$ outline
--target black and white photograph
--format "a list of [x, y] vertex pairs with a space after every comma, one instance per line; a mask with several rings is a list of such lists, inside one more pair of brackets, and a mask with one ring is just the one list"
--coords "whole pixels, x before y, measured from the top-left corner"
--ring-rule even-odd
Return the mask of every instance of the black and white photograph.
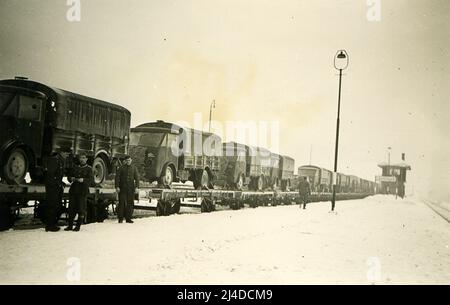
[[[445, 0], [15, 0], [0, 0], [0, 257], [0, 285], [144, 285], [173, 287], [167, 300], [204, 303], [227, 302], [270, 302], [281, 295], [271, 286], [312, 285], [450, 285], [450, 2]], [[236, 290], [219, 289], [231, 284]]]

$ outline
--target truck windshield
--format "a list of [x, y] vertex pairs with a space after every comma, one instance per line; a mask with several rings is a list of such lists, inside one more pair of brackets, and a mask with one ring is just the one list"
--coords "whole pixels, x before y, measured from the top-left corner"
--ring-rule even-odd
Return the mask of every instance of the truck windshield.
[[7, 111], [9, 107], [15, 99], [16, 95], [15, 93], [7, 92], [0, 92], [0, 114], [8, 114]]
[[130, 145], [141, 146], [154, 147], [160, 147], [165, 135], [165, 133], [152, 133], [136, 132], [132, 132], [130, 135]]

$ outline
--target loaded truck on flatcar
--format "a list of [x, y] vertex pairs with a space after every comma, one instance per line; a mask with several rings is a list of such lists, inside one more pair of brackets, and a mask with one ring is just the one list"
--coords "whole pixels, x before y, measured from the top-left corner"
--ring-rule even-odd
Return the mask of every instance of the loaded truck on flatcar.
[[95, 183], [100, 184], [114, 171], [122, 156], [127, 153], [130, 122], [130, 111], [120, 106], [60, 89], [50, 87], [44, 84], [23, 78], [0, 80], [0, 164], [2, 181], [11, 184], [22, 184], [28, 172], [33, 182], [42, 182], [44, 174], [43, 167], [48, 157], [64, 148], [70, 148], [73, 154], [84, 153], [88, 156], [88, 163], [94, 168]]
[[232, 189], [241, 190], [248, 185], [250, 180], [247, 174], [246, 150], [245, 145], [234, 142], [223, 143], [222, 151], [222, 155], [220, 159], [220, 173], [219, 178], [225, 187], [234, 188]]
[[258, 147], [253, 147], [234, 142], [228, 142], [223, 144], [223, 151], [221, 159], [221, 165], [220, 178], [224, 185], [236, 189], [241, 190], [244, 186], [248, 186], [252, 190], [262, 191], [267, 188], [277, 189], [281, 184], [282, 191], [289, 189], [294, 172], [294, 159], [290, 157], [272, 153], [266, 149]]
[[143, 177], [149, 182], [157, 181], [160, 186], [166, 188], [170, 188], [173, 182], [181, 182], [192, 181], [196, 189], [201, 188], [213, 188], [214, 181], [219, 170], [219, 158], [221, 154], [222, 146], [221, 138], [214, 134], [180, 126], [167, 122], [159, 121], [142, 124], [131, 129], [130, 137], [129, 152], [133, 159], [135, 159], [142, 177]]
[[312, 191], [319, 192], [331, 192], [332, 188], [332, 172], [324, 168], [312, 165], [306, 165], [298, 167], [298, 177], [308, 177], [311, 187]]
[[295, 160], [289, 156], [281, 155], [280, 162], [280, 174], [281, 188], [284, 192], [290, 189], [292, 184], [292, 180], [294, 179], [295, 164]]

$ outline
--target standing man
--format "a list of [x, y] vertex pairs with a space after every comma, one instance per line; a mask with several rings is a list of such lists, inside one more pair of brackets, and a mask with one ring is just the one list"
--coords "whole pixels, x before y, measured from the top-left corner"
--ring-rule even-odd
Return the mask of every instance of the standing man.
[[124, 216], [127, 223], [133, 223], [133, 221], [131, 220], [134, 208], [134, 198], [135, 194], [139, 192], [139, 174], [137, 168], [131, 164], [132, 160], [130, 156], [126, 156], [124, 159], [124, 165], [122, 165], [116, 174], [115, 183], [116, 190], [119, 196], [118, 217], [119, 223], [122, 223]]
[[56, 232], [60, 230], [60, 228], [57, 224], [59, 212], [61, 207], [64, 188], [64, 183], [62, 180], [66, 172], [65, 160], [70, 154], [71, 150], [67, 148], [61, 148], [60, 152], [53, 155], [46, 160], [45, 173], [45, 187], [47, 203], [47, 207], [45, 211], [45, 222], [46, 226], [45, 228], [46, 232]]
[[[80, 228], [84, 220], [86, 214], [87, 204], [87, 197], [89, 193], [89, 188], [93, 181], [93, 172], [92, 168], [87, 163], [87, 158], [86, 154], [82, 153], [78, 155], [80, 164], [74, 167], [73, 172], [69, 176], [69, 181], [72, 182], [69, 192], [70, 201], [69, 202], [69, 215], [68, 226], [64, 231], [80, 231]], [[77, 213], [78, 215], [77, 222], [75, 228], [73, 228], [74, 220]]]
[[310, 184], [307, 179], [307, 177], [302, 177], [304, 178], [300, 181], [299, 188], [299, 196], [301, 201], [299, 207], [301, 207], [301, 202], [303, 202], [303, 209], [306, 209], [306, 205], [308, 201], [308, 198], [311, 193], [311, 189]]

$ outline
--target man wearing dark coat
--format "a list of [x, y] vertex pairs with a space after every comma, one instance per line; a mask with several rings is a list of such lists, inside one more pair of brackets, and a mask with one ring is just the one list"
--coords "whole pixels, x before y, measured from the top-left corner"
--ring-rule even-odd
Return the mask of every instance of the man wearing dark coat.
[[[73, 170], [69, 176], [69, 181], [72, 182], [71, 186], [69, 190], [69, 207], [68, 211], [69, 215], [68, 226], [64, 231], [80, 231], [80, 228], [84, 220], [86, 214], [87, 204], [87, 198], [89, 194], [89, 188], [93, 182], [93, 172], [92, 167], [87, 164], [87, 156], [84, 154], [79, 154], [79, 160], [80, 164], [74, 167]], [[77, 213], [78, 215], [77, 222], [75, 228], [73, 228], [74, 220]]]
[[70, 149], [66, 148], [62, 148], [60, 152], [53, 155], [46, 160], [45, 167], [45, 188], [47, 205], [45, 211], [45, 222], [46, 226], [45, 228], [46, 232], [56, 232], [61, 229], [57, 225], [59, 210], [61, 207], [64, 187], [64, 183], [62, 180], [66, 173], [65, 159], [69, 156]]
[[134, 208], [134, 199], [135, 195], [139, 190], [139, 174], [137, 168], [131, 164], [132, 160], [130, 156], [126, 156], [124, 159], [124, 164], [120, 168], [116, 174], [115, 181], [115, 187], [117, 192], [119, 196], [118, 217], [119, 224], [123, 222], [124, 216], [127, 223], [133, 223], [133, 221], [131, 220]]
[[307, 177], [302, 177], [304, 178], [300, 181], [299, 188], [300, 206], [301, 208], [301, 202], [303, 202], [303, 209], [306, 209], [306, 205], [308, 201], [308, 198], [311, 193], [311, 189], [310, 184], [307, 179]]

